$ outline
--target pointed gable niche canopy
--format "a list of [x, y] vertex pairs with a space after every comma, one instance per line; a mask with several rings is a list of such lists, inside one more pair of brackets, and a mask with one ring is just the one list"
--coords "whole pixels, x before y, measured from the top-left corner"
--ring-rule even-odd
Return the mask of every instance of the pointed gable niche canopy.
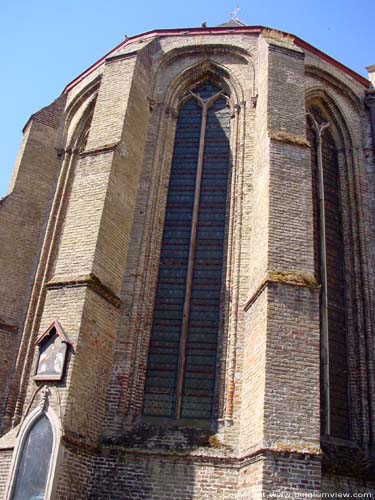
[[62, 327], [58, 321], [54, 320], [48, 328], [41, 334], [38, 337], [35, 344], [39, 347], [39, 354], [36, 372], [34, 376], [34, 380], [53, 381], [61, 380], [63, 375], [67, 351], [67, 346], [71, 345]]

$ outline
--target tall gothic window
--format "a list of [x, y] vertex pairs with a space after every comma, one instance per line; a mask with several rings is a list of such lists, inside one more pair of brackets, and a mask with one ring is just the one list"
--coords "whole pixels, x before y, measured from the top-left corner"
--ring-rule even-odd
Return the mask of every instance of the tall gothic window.
[[189, 92], [182, 101], [178, 117], [168, 195], [155, 302], [146, 381], [143, 414], [153, 416], [208, 419], [212, 417], [216, 366], [216, 356], [219, 325], [221, 291], [223, 280], [224, 243], [227, 191], [230, 161], [229, 135], [230, 123], [230, 111], [228, 107], [228, 98], [222, 89], [207, 81]]
[[14, 490], [13, 488], [12, 500], [44, 500], [51, 458], [53, 442], [53, 434], [51, 425], [46, 415], [42, 415], [32, 426], [27, 435], [23, 445], [22, 450], [17, 469]]
[[322, 395], [322, 433], [349, 439], [348, 371], [347, 362], [347, 326], [345, 300], [344, 240], [343, 235], [338, 150], [331, 131], [333, 126], [322, 114], [318, 107], [311, 109], [308, 121], [308, 136], [311, 143], [313, 194], [315, 271], [318, 279], [322, 286], [321, 291], [322, 375], [321, 379]]

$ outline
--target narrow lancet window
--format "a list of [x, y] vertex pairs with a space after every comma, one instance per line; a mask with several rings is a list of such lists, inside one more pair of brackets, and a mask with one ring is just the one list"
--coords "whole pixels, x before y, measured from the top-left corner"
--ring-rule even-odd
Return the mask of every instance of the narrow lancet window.
[[53, 434], [51, 425], [47, 417], [43, 415], [33, 424], [26, 437], [23, 446], [17, 469], [13, 492], [11, 500], [43, 500], [45, 495], [53, 445]]
[[315, 268], [317, 277], [322, 286], [321, 291], [321, 335], [322, 357], [321, 397], [322, 403], [322, 434], [344, 438], [349, 438], [349, 419], [347, 357], [345, 290], [344, 243], [343, 233], [338, 152], [331, 130], [333, 125], [321, 115], [320, 110], [316, 108], [310, 111], [310, 115], [308, 119], [308, 136], [312, 146], [312, 164]]
[[207, 419], [212, 417], [220, 310], [220, 301], [223, 278], [224, 241], [227, 191], [230, 160], [229, 140], [230, 114], [227, 95], [220, 88], [206, 82], [193, 89], [184, 99], [179, 112], [176, 132], [159, 269], [143, 409], [145, 415], [179, 418], [192, 418]]

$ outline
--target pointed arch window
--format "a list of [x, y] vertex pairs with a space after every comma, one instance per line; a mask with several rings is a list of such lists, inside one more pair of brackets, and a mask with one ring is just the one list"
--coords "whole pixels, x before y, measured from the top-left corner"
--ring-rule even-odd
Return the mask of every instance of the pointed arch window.
[[42, 414], [33, 424], [29, 430], [24, 440], [15, 478], [13, 492], [11, 496], [11, 500], [44, 500], [50, 467], [53, 444], [53, 432], [51, 424], [46, 415]]
[[345, 288], [345, 251], [342, 218], [342, 205], [340, 193], [340, 179], [338, 149], [333, 134], [333, 125], [318, 106], [313, 106], [309, 111], [307, 123], [308, 137], [311, 143], [314, 231], [314, 249], [315, 271], [319, 281], [322, 285], [321, 294], [321, 352], [322, 362], [321, 367], [322, 434], [349, 439], [348, 359], [347, 352], [347, 326]]
[[208, 419], [212, 417], [214, 396], [217, 342], [219, 327], [221, 294], [223, 281], [225, 225], [230, 161], [229, 135], [230, 127], [230, 111], [228, 107], [228, 95], [219, 87], [209, 81], [205, 81], [194, 88], [181, 101], [176, 131], [158, 276], [145, 388], [143, 414], [153, 416]]

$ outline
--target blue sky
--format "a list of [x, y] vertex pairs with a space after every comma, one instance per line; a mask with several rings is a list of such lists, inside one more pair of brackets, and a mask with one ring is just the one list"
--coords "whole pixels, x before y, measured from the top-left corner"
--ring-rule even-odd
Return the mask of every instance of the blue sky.
[[59, 95], [67, 83], [123, 40], [124, 35], [130, 36], [157, 28], [199, 27], [202, 21], [206, 21], [208, 26], [214, 26], [226, 21], [235, 7], [240, 7], [239, 18], [248, 25], [264, 25], [294, 34], [320, 49], [362, 75], [367, 76], [365, 66], [375, 63], [375, 35], [374, 30], [375, 0], [318, 0], [314, 1], [280, 0], [192, 0], [188, 2], [139, 0], [130, 2], [115, 0], [67, 0], [60, 2], [49, 0], [3, 0], [0, 24], [1, 77], [0, 82], [0, 145], [1, 149], [0, 172], [0, 197], [6, 193], [10, 177], [22, 135], [22, 129], [31, 114], [48, 104]]

